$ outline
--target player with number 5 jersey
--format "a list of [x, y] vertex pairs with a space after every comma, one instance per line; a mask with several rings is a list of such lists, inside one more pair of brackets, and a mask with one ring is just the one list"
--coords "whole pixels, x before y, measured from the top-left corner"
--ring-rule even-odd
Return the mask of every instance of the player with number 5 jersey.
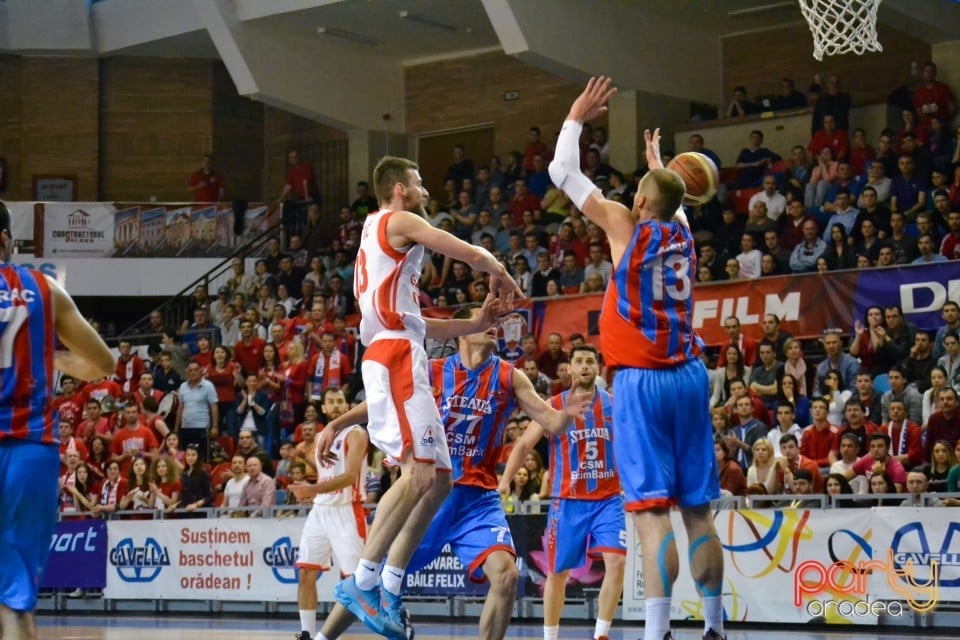
[[[368, 431], [370, 442], [403, 468], [401, 476], [381, 498], [356, 572], [336, 586], [335, 595], [338, 602], [317, 638], [331, 640], [344, 632], [355, 616], [375, 632], [393, 639], [407, 636], [399, 595], [406, 567], [424, 532], [423, 522], [431, 518], [450, 489], [448, 448], [427, 375], [428, 364], [423, 345], [425, 336], [443, 340], [488, 329], [497, 314], [510, 308], [514, 294], [523, 295], [513, 280], [492, 254], [431, 226], [425, 219], [424, 203], [428, 197], [416, 164], [403, 158], [385, 157], [375, 166], [373, 180], [381, 209], [368, 217], [363, 227], [355, 268], [355, 292], [361, 312], [360, 338], [366, 346], [361, 369], [369, 412]], [[421, 316], [418, 300], [418, 284], [424, 248], [468, 263], [473, 269], [489, 273], [491, 293], [480, 312], [469, 320], [426, 319]], [[328, 425], [319, 437], [318, 446], [326, 453], [336, 432]]]
[[702, 600], [705, 640], [724, 639], [721, 591], [723, 580], [722, 550], [712, 519], [709, 502], [719, 495], [709, 404], [709, 383], [705, 365], [698, 359], [704, 346], [693, 328], [693, 284], [696, 268], [693, 236], [681, 205], [687, 189], [680, 175], [664, 167], [659, 153], [659, 130], [644, 132], [648, 171], [639, 182], [631, 208], [605, 198], [580, 170], [579, 143], [583, 122], [606, 112], [607, 103], [616, 92], [609, 78], [591, 78], [583, 92], [575, 99], [563, 124], [549, 172], [554, 184], [564, 191], [587, 218], [607, 232], [613, 265], [611, 286], [607, 289], [599, 323], [604, 358], [617, 371], [613, 380], [615, 449], [619, 475], [641, 547], [644, 573], [645, 617], [644, 640], [664, 640], [672, 638], [669, 628], [672, 586], [678, 572], [678, 554], [668, 513], [672, 505], [679, 505], [688, 537], [688, 564]]
[[[53, 404], [55, 367], [75, 378], [89, 380], [111, 375], [115, 366], [115, 360], [104, 342], [80, 314], [70, 296], [54, 281], [38, 271], [8, 263], [13, 247], [11, 215], [4, 203], [0, 201], [0, 515], [0, 638], [35, 638], [36, 632], [33, 616], [39, 583], [49, 553], [49, 541], [55, 530], [58, 491], [59, 447], [57, 432], [57, 412]], [[70, 351], [55, 351], [57, 339]]]
[[[604, 576], [600, 591], [594, 638], [607, 638], [622, 591], [626, 551], [626, 534], [623, 499], [614, 456], [613, 400], [607, 392], [595, 387], [599, 372], [599, 356], [594, 346], [587, 344], [571, 348], [570, 364], [574, 387], [550, 398], [549, 404], [555, 408], [563, 406], [571, 395], [577, 394], [590, 400], [585, 412], [566, 429], [549, 437], [549, 460], [551, 505], [545, 530], [548, 573], [544, 589], [544, 640], [556, 640], [565, 597], [565, 588], [570, 570], [582, 566], [591, 558], [602, 557], [604, 564]], [[509, 492], [509, 479], [520, 469], [527, 454], [546, 433], [537, 422], [532, 422], [515, 445], [507, 462], [500, 485], [500, 492]]]
[[[585, 407], [575, 395], [568, 403], [552, 407], [538, 396], [527, 376], [493, 354], [497, 342], [495, 329], [459, 338], [457, 354], [430, 362], [430, 378], [444, 427], [445, 439], [450, 445], [452, 489], [433, 518], [407, 568], [411, 573], [431, 563], [448, 543], [468, 570], [471, 581], [491, 583], [480, 619], [479, 637], [489, 640], [502, 640], [510, 619], [518, 576], [512, 537], [498, 496], [496, 466], [504, 441], [504, 432], [507, 419], [517, 406], [553, 431], [562, 431]], [[335, 426], [364, 420], [368, 415], [368, 406], [361, 404], [346, 414]], [[462, 306], [453, 317], [458, 320], [470, 320], [482, 312], [479, 304]]]

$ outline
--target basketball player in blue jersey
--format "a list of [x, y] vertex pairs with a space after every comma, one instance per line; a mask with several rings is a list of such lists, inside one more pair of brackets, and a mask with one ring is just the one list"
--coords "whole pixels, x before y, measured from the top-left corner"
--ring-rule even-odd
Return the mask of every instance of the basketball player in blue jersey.
[[[549, 565], [544, 591], [544, 640], [557, 640], [569, 571], [585, 564], [589, 557], [602, 556], [605, 571], [600, 591], [594, 639], [607, 640], [612, 621], [622, 592], [626, 550], [626, 531], [621, 487], [615, 468], [612, 432], [612, 399], [607, 392], [596, 388], [599, 365], [598, 353], [593, 345], [583, 344], [572, 348], [569, 357], [574, 386], [548, 400], [552, 406], [562, 405], [571, 394], [590, 399], [590, 407], [566, 429], [549, 437], [550, 494], [552, 501], [547, 521], [546, 548]], [[522, 465], [526, 455], [546, 433], [538, 423], [531, 422], [513, 448], [501, 478], [499, 489], [502, 494], [510, 493], [510, 480]]]
[[704, 345], [693, 329], [693, 284], [697, 272], [693, 238], [681, 206], [685, 190], [681, 176], [663, 167], [659, 151], [659, 130], [644, 133], [649, 172], [640, 180], [632, 209], [605, 199], [595, 185], [580, 172], [579, 139], [583, 122], [606, 112], [608, 100], [616, 93], [609, 78], [592, 78], [573, 104], [562, 128], [549, 170], [553, 182], [568, 195], [576, 206], [608, 235], [614, 268], [600, 316], [601, 347], [607, 364], [617, 370], [613, 383], [614, 407], [614, 447], [619, 475], [642, 550], [646, 603], [644, 640], [671, 640], [669, 622], [671, 589], [678, 572], [678, 554], [669, 515], [670, 506], [679, 505], [689, 542], [689, 567], [701, 598], [705, 622], [704, 640], [724, 640], [721, 594], [723, 575], [722, 549], [712, 521], [709, 502], [720, 495], [712, 440], [707, 371], [699, 358]]
[[[477, 582], [489, 581], [490, 586], [480, 618], [479, 637], [488, 640], [502, 640], [511, 616], [518, 576], [514, 546], [497, 490], [496, 466], [504, 440], [506, 421], [517, 406], [552, 433], [562, 431], [590, 405], [577, 394], [571, 394], [567, 402], [551, 406], [539, 397], [527, 376], [493, 354], [497, 342], [495, 329], [458, 338], [458, 354], [430, 362], [430, 379], [436, 396], [450, 449], [451, 469], [438, 469], [437, 486], [445, 479], [446, 487], [440, 486], [427, 496], [438, 509], [407, 567], [407, 572], [414, 572], [429, 564], [447, 543], [470, 572], [470, 579]], [[367, 407], [362, 403], [328, 425], [335, 429], [366, 421]], [[333, 638], [346, 631], [353, 618], [341, 618], [335, 626], [331, 625], [332, 614], [325, 625], [324, 637]], [[470, 320], [482, 313], [479, 303], [459, 308], [453, 319]]]
[[[71, 298], [56, 282], [37, 271], [8, 263], [13, 247], [11, 215], [5, 204], [0, 201], [0, 515], [0, 637], [4, 640], [23, 640], [36, 637], [33, 612], [56, 521], [59, 466], [59, 444], [57, 434], [57, 413], [53, 405], [54, 367], [75, 378], [89, 380], [111, 375], [116, 361], [103, 341], [80, 314]], [[70, 351], [54, 351], [57, 339]]]

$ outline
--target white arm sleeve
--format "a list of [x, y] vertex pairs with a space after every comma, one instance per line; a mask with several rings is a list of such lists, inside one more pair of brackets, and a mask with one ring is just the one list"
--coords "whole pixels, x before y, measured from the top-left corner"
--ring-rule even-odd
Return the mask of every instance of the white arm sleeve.
[[582, 124], [573, 120], [566, 120], [563, 124], [558, 140], [553, 161], [549, 164], [549, 174], [554, 184], [569, 196], [578, 209], [582, 209], [584, 203], [592, 193], [600, 190], [580, 171], [579, 140], [582, 130]]

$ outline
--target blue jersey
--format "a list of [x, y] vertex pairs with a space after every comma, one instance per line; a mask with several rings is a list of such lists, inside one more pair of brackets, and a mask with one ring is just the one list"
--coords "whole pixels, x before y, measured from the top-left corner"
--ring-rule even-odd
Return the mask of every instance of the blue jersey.
[[686, 226], [678, 222], [647, 221], [638, 223], [624, 254], [614, 270], [604, 299], [599, 325], [604, 358], [609, 366], [653, 369], [669, 367], [697, 358], [705, 346], [693, 328], [693, 304], [692, 287], [698, 270], [692, 235]]
[[459, 353], [443, 359], [431, 361], [430, 372], [431, 382], [445, 429], [451, 459], [453, 483], [495, 490], [498, 484], [496, 469], [503, 440], [506, 421], [514, 409], [513, 377], [515, 369], [508, 363], [495, 356], [491, 356], [475, 370], [463, 367]]
[[56, 412], [52, 402], [53, 364], [55, 345], [54, 319], [50, 288], [43, 274], [15, 265], [5, 264], [0, 267], [0, 441], [7, 439], [30, 441], [45, 444], [56, 444], [58, 440], [55, 427]]
[[[597, 389], [590, 407], [582, 416], [575, 419], [568, 429], [549, 437], [549, 460], [551, 497], [558, 498], [586, 500], [600, 500], [620, 494], [621, 488], [616, 471], [613, 446], [613, 409], [611, 396], [605, 391]], [[562, 410], [569, 394], [569, 389], [551, 398], [549, 402], [554, 409]]]

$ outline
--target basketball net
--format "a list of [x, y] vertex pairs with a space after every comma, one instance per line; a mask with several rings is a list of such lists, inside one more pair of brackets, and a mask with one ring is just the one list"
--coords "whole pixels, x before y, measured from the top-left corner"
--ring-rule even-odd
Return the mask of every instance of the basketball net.
[[849, 53], [860, 55], [868, 51], [873, 52], [882, 51], [882, 45], [878, 42], [876, 29], [878, 8], [882, 0], [799, 0], [800, 8], [813, 36], [814, 44], [813, 58], [820, 60], [826, 55], [835, 55]]

